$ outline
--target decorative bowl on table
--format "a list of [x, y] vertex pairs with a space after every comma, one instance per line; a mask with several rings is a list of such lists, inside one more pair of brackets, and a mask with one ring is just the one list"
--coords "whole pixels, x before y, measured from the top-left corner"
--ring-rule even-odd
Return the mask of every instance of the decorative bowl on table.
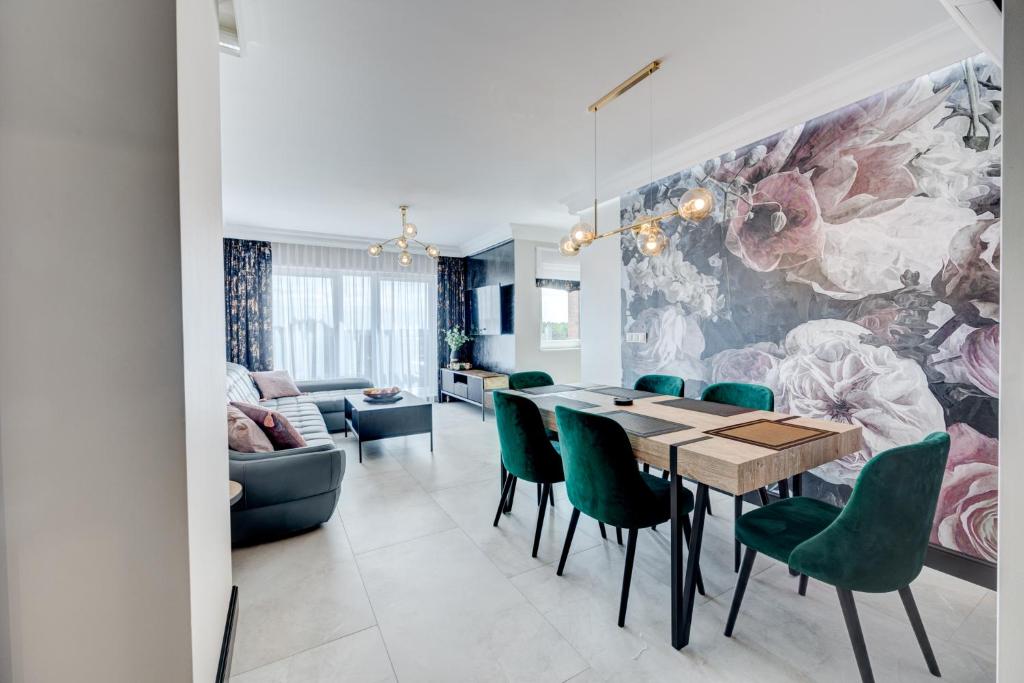
[[401, 389], [395, 385], [395, 387], [377, 388], [368, 388], [362, 391], [367, 401], [374, 402], [385, 403], [396, 402], [402, 398], [400, 395]]

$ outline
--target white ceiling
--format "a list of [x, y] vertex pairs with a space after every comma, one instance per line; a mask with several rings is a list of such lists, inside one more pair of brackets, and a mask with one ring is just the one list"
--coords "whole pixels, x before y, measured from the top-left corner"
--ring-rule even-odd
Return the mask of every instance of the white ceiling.
[[[881, 68], [902, 52], [892, 46], [916, 44], [915, 51], [929, 51], [933, 42], [968, 41], [948, 32], [953, 23], [937, 0], [770, 0], [724, 3], [719, 0], [429, 0], [236, 0], [244, 56], [221, 58], [224, 210], [227, 225], [367, 238], [397, 235], [400, 203], [410, 203], [410, 220], [419, 225], [422, 239], [445, 245], [467, 245], [480, 235], [519, 224], [567, 227], [572, 221], [565, 202], [592, 195], [592, 118], [585, 106], [651, 59], [665, 60], [653, 80], [655, 147], [682, 155], [707, 131], [721, 137], [724, 122], [747, 120], [751, 131], [772, 112], [803, 117], [818, 91], [833, 90], [831, 97], [845, 97], [843, 79], [851, 77], [849, 101], [890, 83], [894, 73]], [[645, 82], [600, 113], [600, 170], [603, 196], [623, 190], [614, 183], [647, 181], [650, 90]], [[880, 75], [853, 83], [851, 65], [868, 65]], [[907, 43], [908, 38], [922, 34], [928, 39]], [[756, 138], [736, 138], [732, 146]]]

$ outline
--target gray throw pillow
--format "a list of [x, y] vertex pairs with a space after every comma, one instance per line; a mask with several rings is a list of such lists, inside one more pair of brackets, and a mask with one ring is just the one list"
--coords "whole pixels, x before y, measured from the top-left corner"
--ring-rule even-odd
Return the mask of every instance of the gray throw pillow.
[[296, 396], [302, 394], [288, 372], [284, 370], [255, 372], [250, 373], [263, 399], [271, 399]]
[[235, 406], [227, 405], [228, 442], [230, 449], [239, 452], [253, 453], [258, 452], [272, 452], [274, 449], [268, 437], [256, 423]]

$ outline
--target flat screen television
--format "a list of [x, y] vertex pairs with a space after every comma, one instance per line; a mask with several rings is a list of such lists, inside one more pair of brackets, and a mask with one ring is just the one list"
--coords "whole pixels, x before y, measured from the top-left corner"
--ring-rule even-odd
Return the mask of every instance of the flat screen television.
[[470, 290], [470, 333], [475, 336], [508, 334], [512, 332], [512, 307], [513, 285], [490, 285]]

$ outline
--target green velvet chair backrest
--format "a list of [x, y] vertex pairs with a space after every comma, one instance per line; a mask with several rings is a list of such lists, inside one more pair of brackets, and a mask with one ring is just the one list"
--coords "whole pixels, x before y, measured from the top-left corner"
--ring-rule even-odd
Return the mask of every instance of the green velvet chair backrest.
[[634, 385], [635, 390], [680, 397], [684, 395], [685, 384], [683, 379], [677, 376], [657, 374], [650, 374], [641, 376], [637, 379]]
[[513, 373], [509, 377], [509, 388], [515, 390], [521, 390], [529, 388], [554, 385], [554, 381], [548, 373], [540, 371], [525, 371]]
[[790, 568], [844, 589], [866, 592], [889, 592], [908, 586], [919, 574], [924, 561], [950, 445], [949, 434], [937, 431], [920, 442], [887, 450], [872, 458], [860, 472], [849, 501], [832, 524], [820, 533], [797, 546], [789, 557]]
[[763, 385], [729, 382], [710, 384], [702, 391], [701, 399], [703, 400], [743, 407], [755, 410], [774, 411], [774, 395], [771, 389]]
[[643, 481], [626, 432], [617, 422], [604, 416], [577, 411], [564, 406], [556, 406], [556, 417], [560, 439], [567, 494], [572, 505], [583, 513], [602, 522], [625, 528], [637, 528], [648, 525], [644, 521], [658, 516], [658, 502], [650, 488]]
[[500, 391], [495, 391], [493, 397], [502, 460], [506, 468], [512, 475], [531, 482], [550, 483], [563, 481], [561, 457], [548, 439], [539, 409], [529, 398]]

